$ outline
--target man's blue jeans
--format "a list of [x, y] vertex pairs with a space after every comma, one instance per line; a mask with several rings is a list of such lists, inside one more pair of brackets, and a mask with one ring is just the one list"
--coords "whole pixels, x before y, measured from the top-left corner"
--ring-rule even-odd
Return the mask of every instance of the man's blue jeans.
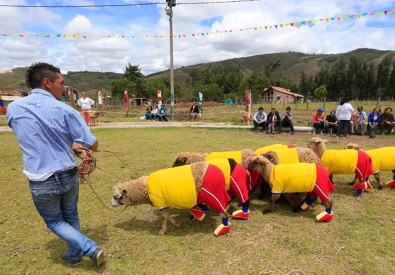
[[97, 244], [85, 236], [80, 231], [80, 227], [77, 206], [79, 195], [79, 186], [78, 173], [70, 173], [71, 170], [65, 172], [61, 172], [53, 175], [44, 181], [29, 181], [30, 188], [33, 200], [37, 210], [45, 222], [48, 228], [52, 230], [55, 234], [68, 243], [68, 255], [71, 260], [78, 260], [82, 255], [89, 257], [98, 246]]

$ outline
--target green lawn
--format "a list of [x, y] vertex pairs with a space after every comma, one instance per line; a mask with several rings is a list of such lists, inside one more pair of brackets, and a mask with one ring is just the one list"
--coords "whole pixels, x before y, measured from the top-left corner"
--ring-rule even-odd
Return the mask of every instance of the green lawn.
[[[0, 166], [2, 171], [0, 213], [0, 274], [205, 274], [395, 274], [394, 226], [395, 190], [386, 187], [380, 192], [372, 176], [373, 189], [367, 191], [359, 198], [353, 196], [354, 192], [348, 185], [353, 175], [334, 176], [336, 190], [332, 193], [335, 217], [333, 221], [326, 223], [316, 223], [315, 216], [323, 210], [323, 206], [316, 202], [308, 212], [294, 214], [286, 204], [277, 204], [272, 214], [262, 215], [262, 210], [267, 204], [267, 197], [264, 201], [258, 200], [259, 190], [251, 196], [250, 219], [246, 221], [232, 220], [230, 233], [216, 238], [212, 233], [220, 223], [220, 216], [211, 211], [203, 221], [190, 220], [188, 210], [172, 210], [173, 217], [183, 223], [179, 229], [169, 222], [167, 234], [161, 236], [157, 235], [161, 225], [160, 212], [148, 205], [144, 205], [133, 208], [111, 208], [112, 187], [117, 184], [163, 168], [170, 167], [176, 154], [181, 151], [204, 152], [238, 150], [246, 148], [254, 149], [275, 143], [293, 144], [304, 147], [310, 136], [306, 133], [287, 134], [271, 136], [253, 133], [248, 130], [235, 130], [173, 127], [169, 128], [122, 129], [91, 129], [100, 142], [100, 151], [96, 153], [97, 168], [90, 176], [91, 185], [98, 197], [87, 184], [81, 185], [79, 207], [82, 231], [100, 245], [106, 252], [106, 263], [97, 270], [88, 258], [84, 258], [83, 263], [75, 267], [70, 266], [61, 260], [60, 253], [67, 245], [47, 229], [34, 208], [27, 183], [22, 171], [21, 152], [13, 133], [0, 133]], [[393, 137], [380, 137], [374, 141], [361, 137], [356, 137], [365, 148], [372, 148], [393, 141]], [[342, 149], [344, 142], [331, 140], [327, 146], [331, 149]], [[390, 179], [390, 172], [382, 173], [384, 183]], [[230, 212], [237, 208], [237, 202], [232, 202]]]

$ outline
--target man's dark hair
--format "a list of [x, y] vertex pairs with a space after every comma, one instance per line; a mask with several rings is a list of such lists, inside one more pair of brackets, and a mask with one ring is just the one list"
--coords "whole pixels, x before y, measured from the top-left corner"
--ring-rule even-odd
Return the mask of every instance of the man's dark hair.
[[259, 110], [263, 110], [263, 107], [259, 107], [258, 110], [259, 112]]
[[391, 110], [392, 113], [392, 108], [391, 107], [387, 107], [387, 108], [386, 107], [384, 111], [388, 110], [388, 109]]
[[291, 108], [289, 106], [285, 109], [287, 110], [291, 110]]
[[59, 73], [60, 75], [60, 69], [50, 64], [46, 63], [35, 63], [30, 66], [27, 72], [26, 77], [26, 83], [33, 89], [38, 87], [41, 86], [42, 82], [44, 78], [48, 78], [51, 82], [53, 82], [57, 79], [57, 75], [55, 74]]

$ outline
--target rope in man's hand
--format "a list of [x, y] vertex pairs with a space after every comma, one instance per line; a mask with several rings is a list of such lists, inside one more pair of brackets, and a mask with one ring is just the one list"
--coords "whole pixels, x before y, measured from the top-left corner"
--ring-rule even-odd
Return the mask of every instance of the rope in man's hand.
[[80, 183], [82, 184], [87, 181], [86, 176], [93, 172], [95, 170], [96, 166], [96, 159], [93, 155], [92, 151], [85, 147], [80, 146], [78, 149], [81, 150], [81, 153], [76, 155], [83, 161], [77, 166], [77, 167], [79, 175], [80, 175]]

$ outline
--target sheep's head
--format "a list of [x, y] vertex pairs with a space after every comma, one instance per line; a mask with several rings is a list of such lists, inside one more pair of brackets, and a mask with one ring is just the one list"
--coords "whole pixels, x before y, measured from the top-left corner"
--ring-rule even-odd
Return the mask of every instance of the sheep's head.
[[266, 158], [268, 160], [273, 164], [276, 165], [280, 164], [280, 160], [278, 154], [276, 152], [272, 151], [268, 151], [267, 153], [262, 154], [262, 156]]
[[318, 137], [314, 137], [308, 142], [307, 147], [312, 149], [315, 153], [317, 149], [325, 151], [326, 149], [325, 142], [326, 144], [327, 140], [324, 140]]
[[359, 145], [355, 143], [348, 143], [345, 147], [345, 149], [353, 149], [358, 150], [363, 148]]
[[178, 156], [172, 166], [173, 167], [183, 166], [184, 165], [189, 164], [188, 161], [187, 157], [184, 157], [180, 156], [179, 158]]
[[204, 160], [207, 155], [205, 152], [205, 154], [195, 153], [184, 152], [177, 154], [175, 162], [174, 162], [172, 167], [176, 167], [185, 165], [201, 161], [205, 161]]
[[113, 197], [111, 201], [112, 206], [114, 207], [118, 206], [125, 205], [124, 198], [126, 198], [126, 193], [127, 193], [126, 189], [121, 188], [117, 186], [113, 187], [114, 191]]
[[248, 165], [248, 169], [252, 171], [258, 171], [262, 173], [262, 171], [266, 171], [264, 170], [269, 169], [271, 170], [273, 165], [268, 159], [262, 156], [254, 156], [250, 164]]

